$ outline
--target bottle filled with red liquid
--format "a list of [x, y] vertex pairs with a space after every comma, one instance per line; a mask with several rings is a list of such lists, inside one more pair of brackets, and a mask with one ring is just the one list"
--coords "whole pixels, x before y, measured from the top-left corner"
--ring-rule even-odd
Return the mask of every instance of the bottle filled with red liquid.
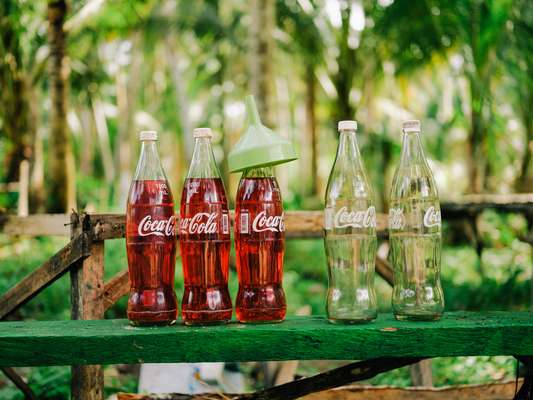
[[239, 321], [244, 323], [265, 322], [278, 322], [284, 320], [286, 313], [286, 303], [284, 291], [282, 287], [284, 244], [284, 230], [282, 201], [279, 187], [271, 167], [250, 168], [244, 171], [238, 188], [235, 213], [235, 240], [237, 269], [239, 281], [239, 287], [236, 303], [236, 314]]
[[131, 185], [127, 202], [126, 225], [126, 240], [130, 287], [130, 292], [127, 311], [128, 318], [133, 325], [166, 325], [175, 322], [177, 315], [177, 301], [174, 289], [174, 276], [176, 256], [176, 240], [174, 206], [172, 194], [160, 162], [157, 147], [157, 133], [153, 131], [140, 132], [141, 152], [134, 179]]
[[228, 289], [229, 260], [231, 243], [228, 205], [224, 187], [211, 147], [212, 131], [208, 128], [199, 128], [194, 130], [195, 146], [189, 171], [184, 185], [181, 202], [179, 231], [184, 280], [184, 293], [182, 303], [182, 319], [186, 325], [224, 323], [230, 321], [232, 314], [232, 304]]

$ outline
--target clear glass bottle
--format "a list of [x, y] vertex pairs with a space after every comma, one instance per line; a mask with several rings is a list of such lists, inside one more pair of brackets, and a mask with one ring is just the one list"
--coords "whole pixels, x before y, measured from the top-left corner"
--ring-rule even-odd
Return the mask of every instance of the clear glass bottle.
[[377, 241], [376, 232], [376, 217], [373, 193], [365, 173], [356, 138], [357, 121], [340, 121], [338, 125], [340, 134], [336, 158], [328, 182], [325, 200], [325, 221], [324, 238], [328, 269], [329, 283], [326, 308], [329, 321], [336, 323], [354, 323], [370, 321], [377, 317], [376, 297], [374, 288], [375, 262]]
[[400, 163], [394, 175], [391, 191], [389, 213], [389, 227], [392, 263], [394, 271], [394, 284], [392, 300], [393, 313], [398, 320], [438, 320], [444, 311], [444, 297], [440, 281], [441, 245], [441, 215], [437, 190], [432, 173], [426, 160], [420, 140], [420, 122], [415, 120], [403, 122], [403, 141]]

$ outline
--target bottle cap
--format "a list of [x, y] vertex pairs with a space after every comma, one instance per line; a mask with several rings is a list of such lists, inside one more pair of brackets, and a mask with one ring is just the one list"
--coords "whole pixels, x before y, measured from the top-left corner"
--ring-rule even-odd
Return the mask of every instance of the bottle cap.
[[195, 128], [193, 131], [193, 137], [196, 138], [212, 138], [213, 136], [211, 128], [203, 127], [199, 127], [201, 128]]
[[421, 131], [420, 126], [421, 125], [419, 120], [408, 120], [403, 122], [403, 131], [406, 132], [419, 132]]
[[287, 162], [297, 159], [298, 157], [292, 143], [266, 127], [261, 122], [253, 96], [247, 96], [245, 100], [248, 123], [248, 127], [244, 134], [236, 144], [228, 156], [228, 164], [231, 172], [235, 172], [242, 171], [246, 169], [270, 166]]
[[347, 130], [357, 130], [357, 122], [354, 120], [343, 120], [338, 122], [338, 131]]
[[158, 135], [156, 131], [150, 130], [146, 130], [148, 131], [141, 131], [139, 135], [139, 139], [142, 141], [154, 141], [158, 140]]

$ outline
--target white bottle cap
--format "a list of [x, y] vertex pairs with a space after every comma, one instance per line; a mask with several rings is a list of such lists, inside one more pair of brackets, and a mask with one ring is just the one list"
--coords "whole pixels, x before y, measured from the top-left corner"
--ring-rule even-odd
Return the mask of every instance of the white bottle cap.
[[421, 125], [419, 120], [408, 120], [403, 122], [403, 131], [406, 132], [420, 132], [421, 130]]
[[203, 127], [199, 127], [201, 128], [195, 128], [193, 131], [193, 137], [196, 138], [212, 138], [212, 132], [211, 128]]
[[354, 120], [343, 120], [338, 122], [338, 131], [347, 130], [357, 130], [357, 122]]
[[154, 141], [158, 140], [158, 135], [156, 131], [150, 130], [146, 130], [148, 131], [141, 131], [139, 135], [140, 140], [143, 141]]

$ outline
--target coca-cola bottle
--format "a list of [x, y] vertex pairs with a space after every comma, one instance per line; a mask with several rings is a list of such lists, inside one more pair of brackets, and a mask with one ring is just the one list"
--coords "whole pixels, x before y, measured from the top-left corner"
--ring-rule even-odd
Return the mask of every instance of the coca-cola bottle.
[[335, 161], [327, 185], [325, 201], [325, 221], [324, 238], [328, 269], [329, 283], [326, 310], [329, 320], [334, 323], [355, 323], [373, 320], [377, 317], [376, 297], [374, 287], [374, 277], [377, 240], [376, 233], [376, 217], [373, 193], [366, 176], [356, 138], [357, 121], [340, 121], [338, 125], [339, 133], [339, 142]]
[[282, 201], [279, 187], [271, 167], [260, 167], [245, 170], [240, 181], [237, 193], [235, 216], [235, 240], [237, 269], [239, 281], [239, 287], [236, 303], [236, 311], [237, 319], [241, 322], [272, 322], [281, 321], [285, 318], [286, 310], [285, 296], [282, 285], [284, 246], [284, 231]]
[[156, 144], [158, 134], [154, 131], [144, 131], [140, 133], [141, 153], [133, 181], [130, 188], [127, 204], [126, 223], [126, 239], [130, 286], [130, 292], [127, 312], [129, 320], [136, 325], [163, 325], [175, 322], [177, 315], [177, 303], [174, 287], [174, 275], [176, 255], [176, 241], [174, 207], [172, 193], [161, 165]]
[[427, 163], [420, 140], [420, 122], [415, 120], [403, 122], [403, 141], [400, 163], [394, 175], [391, 191], [389, 214], [389, 227], [392, 263], [394, 271], [394, 284], [392, 300], [393, 311], [397, 320], [438, 320], [444, 310], [444, 298], [440, 280], [441, 246], [441, 215], [437, 190], [432, 173]]
[[184, 293], [182, 303], [182, 319], [186, 325], [201, 324], [224, 323], [231, 319], [232, 307], [228, 286], [229, 259], [231, 243], [228, 205], [223, 182], [215, 162], [211, 146], [212, 131], [208, 128], [196, 128], [193, 133], [195, 140], [195, 146], [189, 171], [183, 188], [180, 211], [180, 221], [179, 228], [181, 253], [184, 277]]

